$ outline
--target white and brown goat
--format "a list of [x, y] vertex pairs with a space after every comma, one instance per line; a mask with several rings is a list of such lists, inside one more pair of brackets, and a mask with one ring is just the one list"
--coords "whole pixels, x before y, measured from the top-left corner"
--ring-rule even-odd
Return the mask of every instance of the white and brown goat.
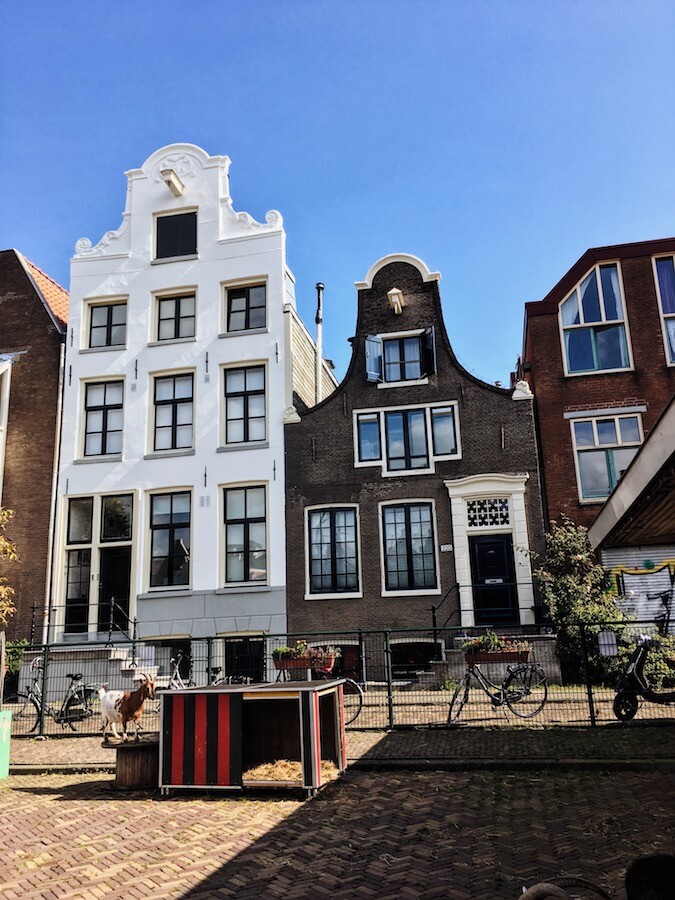
[[118, 690], [107, 690], [105, 684], [99, 688], [99, 692], [103, 737], [106, 738], [106, 730], [109, 726], [114, 737], [119, 740], [120, 736], [117, 729], [117, 725], [122, 724], [122, 739], [127, 740], [127, 724], [133, 721], [136, 731], [134, 740], [139, 741], [140, 727], [140, 721], [146, 699], [154, 699], [154, 682], [146, 674], [140, 674], [141, 682], [136, 690], [131, 692]]

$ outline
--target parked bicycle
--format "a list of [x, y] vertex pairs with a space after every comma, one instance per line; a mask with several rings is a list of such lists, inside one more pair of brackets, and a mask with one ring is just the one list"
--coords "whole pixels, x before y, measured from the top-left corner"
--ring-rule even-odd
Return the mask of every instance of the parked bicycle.
[[448, 711], [448, 724], [452, 725], [456, 724], [462, 711], [468, 700], [472, 682], [476, 683], [489, 698], [494, 707], [501, 707], [505, 705], [516, 715], [523, 718], [529, 718], [538, 714], [543, 708], [547, 700], [548, 688], [546, 675], [538, 663], [523, 663], [507, 666], [507, 672], [501, 685], [494, 684], [483, 672], [478, 663], [468, 662], [467, 669], [455, 690]]
[[[177, 690], [193, 688], [197, 686], [192, 674], [192, 661], [190, 655], [178, 650], [176, 657], [170, 658], [171, 672], [168, 684], [155, 687], [155, 701], [148, 706], [149, 711], [159, 713], [161, 702], [159, 695], [162, 691]], [[208, 669], [209, 677], [209, 685], [214, 686], [229, 684], [249, 684], [254, 680], [248, 676], [236, 675], [221, 675], [222, 667], [218, 666], [213, 666]]]
[[[352, 724], [361, 713], [364, 701], [364, 692], [362, 686], [349, 677], [345, 677], [334, 672], [334, 662], [330, 667], [312, 666], [307, 669], [310, 675], [310, 680], [330, 680], [343, 679], [343, 701], [345, 717], [345, 725]], [[293, 680], [292, 672], [298, 669], [289, 669], [281, 667], [278, 671], [276, 681], [289, 682]]]
[[17, 734], [33, 734], [38, 727], [42, 713], [43, 720], [48, 716], [64, 728], [68, 727], [73, 731], [77, 731], [75, 724], [86, 720], [100, 713], [100, 704], [97, 684], [83, 684], [83, 673], [65, 675], [71, 681], [59, 706], [54, 706], [44, 701], [42, 690], [42, 675], [44, 663], [43, 657], [37, 657], [31, 662], [32, 682], [27, 692], [20, 692], [6, 700], [7, 705], [11, 707], [14, 720], [17, 724]]
[[624, 676], [617, 687], [617, 693], [613, 702], [613, 710], [616, 717], [619, 721], [630, 721], [638, 711], [640, 699], [659, 704], [668, 704], [675, 703], [675, 690], [667, 691], [658, 691], [652, 688], [647, 680], [644, 670], [650, 649], [658, 644], [657, 640], [645, 636], [641, 636], [631, 656]]

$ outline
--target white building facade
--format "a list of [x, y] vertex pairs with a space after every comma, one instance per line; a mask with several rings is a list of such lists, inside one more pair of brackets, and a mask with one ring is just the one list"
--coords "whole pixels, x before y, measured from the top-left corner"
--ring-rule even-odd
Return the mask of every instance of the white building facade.
[[50, 639], [95, 640], [113, 630], [128, 630], [136, 618], [138, 637], [166, 642], [206, 636], [282, 633], [286, 630], [284, 475], [284, 421], [296, 416], [293, 404], [295, 376], [290, 344], [300, 342], [310, 358], [315, 346], [296, 316], [293, 278], [286, 266], [285, 234], [280, 213], [269, 211], [263, 224], [233, 209], [229, 186], [229, 158], [209, 155], [194, 145], [176, 144], [154, 152], [140, 168], [127, 172], [127, 201], [121, 226], [93, 246], [86, 237], [78, 241], [71, 267], [71, 298], [63, 406], [63, 436], [58, 478], [58, 503]]

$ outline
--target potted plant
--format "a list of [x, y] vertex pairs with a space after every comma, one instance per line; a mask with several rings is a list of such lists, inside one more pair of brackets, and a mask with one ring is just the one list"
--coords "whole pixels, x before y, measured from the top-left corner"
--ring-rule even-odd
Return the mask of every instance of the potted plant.
[[333, 668], [335, 661], [340, 655], [340, 649], [329, 645], [323, 646], [309, 646], [306, 640], [298, 640], [294, 647], [281, 646], [274, 649], [272, 655], [275, 668], [280, 669], [318, 669], [329, 670]]
[[505, 639], [493, 632], [488, 631], [480, 637], [465, 642], [462, 647], [467, 663], [471, 665], [481, 662], [527, 662], [529, 658], [530, 646], [527, 642]]

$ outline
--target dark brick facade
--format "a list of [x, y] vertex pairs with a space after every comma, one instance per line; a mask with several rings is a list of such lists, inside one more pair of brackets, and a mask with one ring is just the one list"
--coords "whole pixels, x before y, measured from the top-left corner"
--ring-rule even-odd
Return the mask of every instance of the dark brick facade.
[[[444, 480], [482, 473], [530, 473], [525, 494], [530, 547], [537, 550], [541, 547], [543, 528], [532, 402], [511, 400], [511, 391], [485, 384], [465, 371], [454, 356], [444, 327], [437, 281], [425, 281], [415, 265], [395, 261], [378, 270], [370, 289], [359, 290], [357, 328], [349, 370], [337, 390], [320, 405], [303, 414], [301, 423], [286, 426], [287, 520], [287, 590], [289, 632], [325, 630], [334, 631], [363, 628], [428, 627], [431, 609], [456, 582], [454, 552], [439, 552], [441, 596], [382, 597], [379, 501], [421, 499], [436, 501], [436, 545], [453, 544], [451, 506]], [[437, 461], [435, 474], [383, 476], [379, 468], [354, 468], [353, 410], [457, 400], [462, 452], [461, 460]], [[305, 599], [305, 507], [319, 504], [341, 502], [359, 504], [362, 599]], [[365, 337], [369, 334], [381, 334], [425, 328], [434, 325], [436, 334], [437, 373], [429, 377], [429, 383], [381, 389], [366, 380]], [[399, 316], [390, 309], [386, 292], [394, 287], [402, 290], [407, 304]], [[444, 619], [457, 605], [456, 592], [444, 609]], [[457, 610], [450, 624], [460, 624]]]
[[[579, 524], [590, 525], [604, 501], [579, 501], [570, 421], [563, 414], [575, 411], [647, 406], [641, 414], [645, 439], [654, 423], [675, 393], [675, 367], [667, 365], [660, 314], [652, 264], [653, 254], [675, 253], [675, 238], [656, 241], [606, 247], [588, 250], [543, 300], [526, 304], [523, 362], [524, 377], [529, 381], [535, 396], [542, 470], [548, 519], [553, 520], [564, 514]], [[634, 369], [629, 371], [600, 374], [565, 376], [558, 316], [558, 306], [596, 263], [619, 260], [620, 264]]]
[[0, 354], [22, 352], [12, 364], [2, 500], [2, 505], [15, 510], [15, 517], [7, 533], [16, 544], [20, 557], [20, 563], [0, 563], [0, 576], [5, 576], [14, 589], [17, 611], [8, 628], [9, 638], [28, 638], [30, 634], [32, 603], [44, 607], [48, 561], [52, 479], [57, 422], [60, 350], [64, 337], [63, 324], [50, 314], [15, 250], [0, 251]]

